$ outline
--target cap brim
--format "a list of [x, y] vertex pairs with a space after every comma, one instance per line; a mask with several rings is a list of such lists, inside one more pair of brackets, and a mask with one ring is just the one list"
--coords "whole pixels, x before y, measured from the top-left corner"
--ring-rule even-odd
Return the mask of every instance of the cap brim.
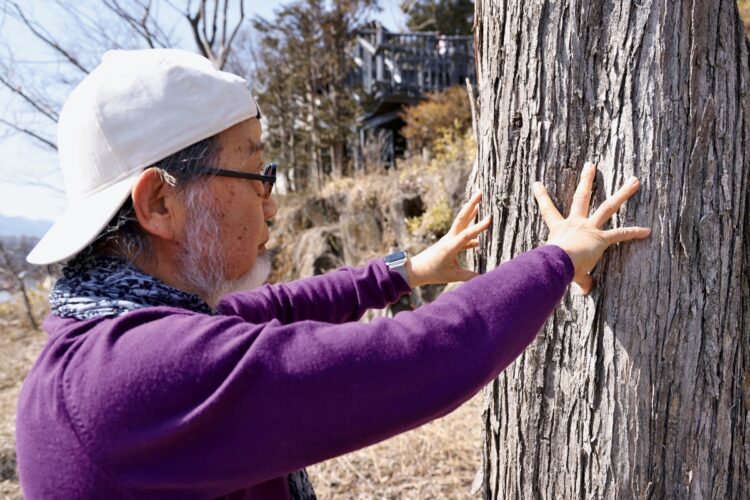
[[74, 256], [94, 240], [128, 198], [135, 180], [141, 175], [140, 171], [72, 204], [71, 204], [27, 256], [27, 261], [33, 264], [44, 265], [62, 261]]

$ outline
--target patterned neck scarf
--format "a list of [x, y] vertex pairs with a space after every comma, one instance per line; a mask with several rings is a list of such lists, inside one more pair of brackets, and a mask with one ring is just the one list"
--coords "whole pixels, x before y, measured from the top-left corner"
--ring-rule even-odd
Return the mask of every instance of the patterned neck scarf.
[[212, 314], [211, 308], [200, 297], [174, 288], [149, 275], [138, 270], [123, 259], [109, 256], [97, 255], [72, 261], [63, 268], [63, 276], [57, 282], [51, 292], [49, 297], [52, 314], [60, 317], [84, 320], [100, 317], [117, 316], [142, 307], [168, 306], [181, 308], [204, 314]]
[[[63, 276], [57, 281], [50, 294], [49, 300], [52, 314], [60, 317], [86, 320], [99, 317], [118, 316], [140, 308], [158, 306], [168, 306], [181, 308], [204, 314], [213, 314], [212, 309], [200, 297], [174, 288], [149, 275], [138, 270], [123, 259], [99, 255], [73, 260], [62, 269]], [[295, 500], [315, 500], [316, 496], [306, 471], [303, 469], [286, 476], [291, 498]]]

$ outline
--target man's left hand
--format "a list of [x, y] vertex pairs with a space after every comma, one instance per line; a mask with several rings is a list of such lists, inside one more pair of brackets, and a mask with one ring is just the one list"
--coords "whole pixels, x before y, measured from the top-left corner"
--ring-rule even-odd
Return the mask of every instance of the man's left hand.
[[477, 191], [461, 209], [447, 234], [434, 244], [414, 257], [408, 260], [405, 266], [409, 284], [412, 288], [429, 284], [443, 284], [451, 282], [467, 281], [478, 274], [461, 267], [458, 258], [458, 254], [465, 250], [479, 246], [478, 236], [490, 227], [491, 215], [476, 224], [470, 224], [478, 212], [482, 193]]

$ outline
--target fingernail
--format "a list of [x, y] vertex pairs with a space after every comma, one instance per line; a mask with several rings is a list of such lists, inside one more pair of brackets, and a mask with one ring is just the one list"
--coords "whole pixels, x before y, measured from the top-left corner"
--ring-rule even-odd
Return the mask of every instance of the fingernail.
[[532, 190], [535, 194], [539, 191], [541, 187], [541, 183], [537, 181], [532, 184]]
[[639, 180], [636, 176], [632, 176], [628, 181], [629, 184], [633, 185], [637, 185], [639, 182]]
[[587, 162], [585, 166], [585, 168], [587, 172], [592, 172], [590, 171], [595, 170], [595, 164], [592, 162]]

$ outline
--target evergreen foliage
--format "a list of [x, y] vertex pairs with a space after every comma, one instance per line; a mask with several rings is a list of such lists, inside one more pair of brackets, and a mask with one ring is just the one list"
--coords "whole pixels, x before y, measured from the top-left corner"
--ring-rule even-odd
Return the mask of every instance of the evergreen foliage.
[[253, 79], [266, 121], [266, 142], [270, 157], [275, 158], [287, 173], [291, 190], [299, 190], [321, 186], [326, 175], [348, 175], [351, 156], [346, 149], [356, 131], [356, 118], [361, 112], [359, 93], [347, 81], [355, 64], [350, 54], [350, 43], [355, 39], [357, 31], [368, 19], [376, 7], [376, 0], [339, 0], [332, 2], [317, 0], [301, 0], [284, 6], [276, 11], [272, 20], [257, 17], [253, 22], [258, 34], [256, 64]]
[[472, 31], [474, 12], [474, 0], [404, 0], [401, 4], [401, 9], [407, 16], [407, 25], [411, 31], [429, 31], [438, 32], [444, 35], [470, 35]]

